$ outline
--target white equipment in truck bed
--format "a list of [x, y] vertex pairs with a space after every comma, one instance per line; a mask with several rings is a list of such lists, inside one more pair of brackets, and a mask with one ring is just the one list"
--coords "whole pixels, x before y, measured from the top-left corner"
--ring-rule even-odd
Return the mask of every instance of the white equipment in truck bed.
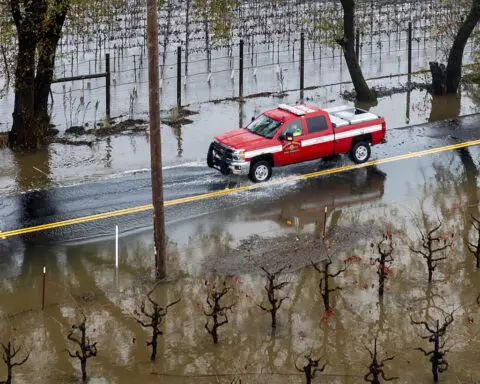
[[380, 117], [372, 113], [358, 109], [352, 106], [345, 105], [324, 109], [324, 111], [328, 113], [331, 121], [334, 127], [341, 127], [346, 126], [351, 124], [355, 124], [379, 119]]

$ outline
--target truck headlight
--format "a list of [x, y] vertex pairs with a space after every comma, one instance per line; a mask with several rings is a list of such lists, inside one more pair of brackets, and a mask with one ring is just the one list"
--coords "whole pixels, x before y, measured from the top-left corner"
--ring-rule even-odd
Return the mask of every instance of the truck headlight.
[[233, 155], [234, 160], [241, 161], [245, 161], [245, 151], [243, 150], [239, 150], [241, 151], [235, 151]]

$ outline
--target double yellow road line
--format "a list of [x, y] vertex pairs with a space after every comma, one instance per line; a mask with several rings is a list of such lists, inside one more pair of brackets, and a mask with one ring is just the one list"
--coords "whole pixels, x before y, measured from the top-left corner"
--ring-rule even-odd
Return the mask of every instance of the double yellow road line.
[[[230, 189], [226, 189], [204, 194], [170, 200], [164, 203], [165, 207], [178, 205], [207, 199], [229, 195], [235, 193], [247, 191], [283, 184], [294, 181], [303, 180], [343, 172], [354, 169], [366, 167], [419, 157], [453, 150], [473, 146], [480, 144], [480, 140], [476, 140], [414, 152], [382, 159], [374, 160], [361, 164], [353, 164], [325, 170], [273, 180], [267, 183], [253, 184]], [[17, 229], [4, 232], [0, 232], [0, 239], [6, 240], [9, 237], [79, 224], [98, 220], [105, 219], [152, 210], [153, 208], [152, 204], [123, 209], [71, 219], [35, 226]]]

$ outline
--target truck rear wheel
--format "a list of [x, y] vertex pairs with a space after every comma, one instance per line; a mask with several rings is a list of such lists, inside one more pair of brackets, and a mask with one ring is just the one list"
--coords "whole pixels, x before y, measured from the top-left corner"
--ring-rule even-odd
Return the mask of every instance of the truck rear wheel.
[[352, 161], [358, 164], [360, 164], [366, 162], [370, 158], [371, 152], [370, 146], [368, 142], [364, 141], [359, 141], [353, 145], [350, 151], [350, 157]]
[[269, 180], [272, 174], [272, 167], [271, 165], [268, 161], [262, 160], [252, 163], [249, 174], [249, 178], [255, 183], [264, 182]]

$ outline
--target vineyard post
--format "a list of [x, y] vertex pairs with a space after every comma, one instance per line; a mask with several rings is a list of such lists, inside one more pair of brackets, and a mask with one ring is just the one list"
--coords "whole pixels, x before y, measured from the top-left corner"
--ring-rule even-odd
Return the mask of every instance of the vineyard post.
[[110, 91], [111, 83], [110, 62], [110, 55], [108, 52], [106, 55], [106, 72], [105, 70], [106, 76], [106, 118], [109, 124], [111, 115], [110, 112], [110, 105], [111, 95]]
[[179, 114], [181, 110], [181, 64], [182, 66], [181, 59], [181, 48], [179, 45], [177, 48], [177, 107]]
[[410, 85], [411, 80], [412, 64], [412, 24], [410, 21], [408, 24], [408, 84]]
[[239, 51], [239, 101], [243, 103], [243, 73], [244, 53], [244, 40], [242, 39], [240, 40]]
[[301, 33], [300, 46], [300, 98], [303, 99], [304, 83], [304, 32]]

